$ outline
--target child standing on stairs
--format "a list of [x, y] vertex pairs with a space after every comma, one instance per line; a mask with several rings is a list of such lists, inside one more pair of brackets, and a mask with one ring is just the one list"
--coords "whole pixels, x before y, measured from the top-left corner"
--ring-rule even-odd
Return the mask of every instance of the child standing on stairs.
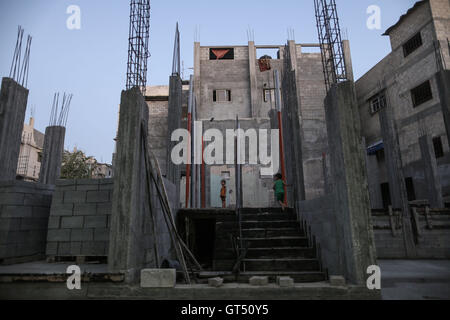
[[226, 208], [226, 195], [227, 191], [226, 184], [226, 180], [222, 180], [221, 182], [222, 188], [221, 186], [220, 197], [222, 201], [222, 208]]
[[273, 188], [275, 192], [275, 197], [278, 202], [281, 206], [282, 207], [282, 211], [284, 211], [286, 207], [285, 201], [285, 195], [284, 186], [288, 187], [288, 185], [284, 183], [282, 179], [282, 175], [278, 172], [274, 177], [274, 184]]

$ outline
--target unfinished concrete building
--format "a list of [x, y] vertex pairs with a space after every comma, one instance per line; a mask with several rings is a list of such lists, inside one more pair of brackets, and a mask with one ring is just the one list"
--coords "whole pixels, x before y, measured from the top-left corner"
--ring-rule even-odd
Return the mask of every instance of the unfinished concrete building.
[[24, 124], [21, 143], [18, 163], [17, 170], [17, 178], [21, 180], [30, 181], [34, 181], [36, 182], [39, 178], [40, 169], [42, 160], [42, 153], [44, 146], [44, 134], [36, 129], [34, 127], [34, 118], [30, 116], [29, 123]]
[[[447, 112], [449, 107], [448, 92], [449, 88], [450, 48], [448, 40], [450, 32], [450, 3], [446, 0], [418, 1], [394, 26], [392, 26], [383, 34], [390, 39], [392, 52], [376, 65], [356, 82], [356, 89], [361, 120], [362, 133], [366, 140], [369, 181], [372, 208], [386, 208], [390, 205], [396, 205], [394, 197], [398, 197], [393, 189], [393, 183], [390, 179], [385, 145], [387, 140], [398, 140], [401, 157], [401, 164], [408, 201], [416, 201], [436, 207], [441, 207], [450, 201], [450, 161]], [[390, 137], [383, 129], [383, 117], [379, 116], [381, 111], [387, 107], [396, 125]], [[432, 157], [429, 161], [426, 153], [431, 153]], [[423, 136], [424, 144], [419, 142]]]

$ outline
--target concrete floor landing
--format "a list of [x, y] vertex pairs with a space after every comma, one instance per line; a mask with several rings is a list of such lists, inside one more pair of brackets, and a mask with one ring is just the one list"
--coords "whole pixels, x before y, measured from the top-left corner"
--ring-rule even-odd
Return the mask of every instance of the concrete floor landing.
[[[245, 284], [226, 284], [220, 288], [213, 288], [206, 285], [178, 285], [174, 288], [166, 289], [143, 289], [137, 286], [128, 286], [121, 283], [108, 281], [83, 283], [80, 291], [69, 291], [66, 287], [64, 281], [46, 282], [17, 281], [11, 282], [4, 282], [10, 276], [42, 275], [65, 275], [66, 269], [70, 264], [60, 263], [33, 262], [15, 265], [0, 266], [0, 299], [179, 299], [206, 300], [213, 299], [217, 300], [238, 299], [292, 300], [303, 299], [372, 299], [376, 297], [363, 288], [354, 286], [334, 287], [326, 282], [296, 284], [294, 288], [281, 288], [273, 284], [262, 287], [256, 287]], [[382, 287], [381, 294], [383, 300], [431, 300], [450, 299], [450, 260], [378, 260], [382, 275]], [[107, 265], [86, 264], [80, 265], [82, 272], [92, 274], [103, 275], [107, 274]]]

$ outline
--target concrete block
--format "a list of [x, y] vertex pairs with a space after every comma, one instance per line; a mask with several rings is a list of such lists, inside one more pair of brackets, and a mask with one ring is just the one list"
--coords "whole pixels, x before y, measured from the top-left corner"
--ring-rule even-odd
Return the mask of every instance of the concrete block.
[[74, 203], [85, 203], [86, 201], [86, 192], [88, 191], [64, 191], [64, 202], [65, 204]]
[[346, 285], [346, 281], [344, 277], [342, 276], [331, 276], [329, 277], [330, 285], [333, 286], [344, 286]]
[[60, 227], [60, 223], [61, 217], [59, 216], [51, 216], [53, 217], [49, 217], [48, 224], [48, 229], [59, 229]]
[[97, 207], [95, 203], [89, 204], [76, 204], [78, 203], [74, 204], [74, 215], [76, 216], [80, 215], [87, 216], [96, 215], [97, 213]]
[[71, 230], [69, 229], [50, 229], [49, 231], [48, 229], [47, 240], [50, 242], [66, 241], [70, 241], [71, 234]]
[[294, 279], [290, 278], [292, 277], [277, 276], [276, 281], [277, 284], [281, 287], [293, 287], [294, 285]]
[[32, 209], [32, 216], [35, 217], [49, 217], [50, 213], [50, 205], [48, 206], [33, 206]]
[[99, 183], [99, 179], [77, 179], [76, 182], [78, 188], [78, 186], [89, 185], [98, 185]]
[[59, 242], [58, 246], [57, 255], [64, 256], [74, 256], [81, 255], [81, 242]]
[[71, 254], [70, 245], [72, 243], [68, 242], [59, 242], [58, 245], [57, 255], [60, 256], [68, 256], [73, 254]]
[[17, 245], [15, 244], [7, 244], [9, 245], [0, 244], [0, 258], [4, 258], [15, 257], [17, 253], [16, 249]]
[[93, 239], [93, 229], [72, 229], [71, 237], [71, 241], [92, 241]]
[[27, 206], [33, 206], [50, 205], [50, 203], [47, 203], [47, 199], [41, 194], [25, 194], [24, 197], [24, 205]]
[[110, 191], [112, 192], [114, 188], [114, 184], [112, 183], [102, 183], [104, 184], [99, 184], [99, 190], [101, 191], [105, 190], [106, 191]]
[[64, 191], [56, 190], [53, 194], [52, 202], [53, 206], [55, 204], [63, 204], [64, 202]]
[[219, 277], [215, 277], [217, 278], [212, 278], [208, 279], [208, 285], [212, 287], [221, 287], [223, 285], [224, 279]]
[[72, 240], [70, 249], [71, 255], [81, 255], [82, 253], [82, 242], [73, 242]]
[[109, 241], [110, 231], [109, 229], [105, 228], [101, 228], [99, 229], [94, 229], [94, 241]]
[[110, 201], [109, 196], [110, 192], [108, 191], [87, 191], [87, 202], [90, 203], [101, 203], [108, 202]]
[[141, 269], [141, 288], [171, 288], [175, 287], [176, 283], [176, 269]]
[[263, 286], [268, 285], [269, 281], [268, 277], [266, 276], [254, 276], [249, 279], [249, 283], [250, 285], [259, 286]]
[[48, 218], [21, 218], [21, 227], [20, 225], [21, 230], [47, 230], [48, 226]]
[[5, 218], [16, 218], [31, 217], [32, 215], [32, 207], [28, 206], [3, 206], [0, 217]]
[[98, 204], [97, 205], [97, 214], [102, 215], [111, 215], [112, 209], [112, 203], [100, 203]]
[[85, 223], [84, 227], [87, 228], [106, 228], [107, 226], [107, 216], [103, 215], [101, 216], [86, 216], [85, 219]]
[[81, 254], [87, 256], [102, 256], [106, 255], [106, 242], [102, 241], [83, 241], [82, 244]]
[[0, 218], [0, 231], [10, 231], [19, 230], [20, 228], [20, 218]]
[[58, 243], [59, 242], [47, 242], [46, 249], [46, 255], [57, 255]]
[[72, 204], [52, 204], [50, 211], [50, 215], [53, 216], [71, 216], [73, 215], [73, 211], [74, 205]]
[[65, 229], [82, 228], [83, 228], [84, 218], [83, 216], [72, 216], [70, 217], [62, 217], [61, 220], [61, 228]]
[[0, 193], [0, 204], [2, 205], [6, 205], [19, 206], [23, 205], [24, 201], [24, 194], [22, 193]]

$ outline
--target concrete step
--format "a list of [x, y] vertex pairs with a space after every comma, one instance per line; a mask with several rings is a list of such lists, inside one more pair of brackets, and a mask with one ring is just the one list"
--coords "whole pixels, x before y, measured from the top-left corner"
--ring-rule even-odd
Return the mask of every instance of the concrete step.
[[264, 221], [252, 220], [242, 221], [242, 228], [244, 229], [261, 228], [284, 228], [295, 227], [299, 226], [299, 223], [294, 219], [290, 220], [272, 220]]
[[258, 228], [246, 229], [242, 229], [242, 236], [248, 238], [252, 237], [253, 238], [279, 237], [282, 236], [305, 236], [304, 232], [301, 231], [299, 227], [295, 228], [290, 227], [292, 228]]
[[246, 271], [320, 271], [319, 261], [316, 259], [311, 259], [299, 258], [295, 259], [287, 258], [281, 259], [246, 259], [244, 260]]
[[241, 217], [241, 221], [267, 221], [292, 220], [296, 220], [296, 215], [292, 213], [272, 213], [264, 212], [266, 213], [246, 214], [242, 214]]
[[[268, 276], [270, 282], [274, 283], [277, 276], [288, 276], [294, 279], [295, 283], [302, 283], [315, 282], [326, 281], [326, 274], [322, 272], [314, 271], [297, 272], [283, 271], [247, 271], [240, 273], [237, 282], [242, 283], [248, 283], [249, 279], [253, 276]], [[202, 272], [198, 274], [198, 279], [199, 283], [207, 283], [207, 279], [210, 278], [219, 277], [224, 278], [224, 282], [230, 283], [231, 282], [235, 282], [235, 276], [230, 272], [222, 272], [218, 271], [216, 272]]]
[[316, 258], [316, 253], [313, 247], [309, 247], [275, 247], [271, 248], [249, 248], [247, 252], [246, 258], [253, 259], [257, 258], [261, 259], [280, 258]]
[[[316, 258], [316, 253], [313, 247], [273, 247], [271, 248], [250, 248], [247, 252], [246, 258], [252, 258], [250, 259], [261, 258], [268, 258], [266, 259], [275, 258]], [[230, 248], [225, 248], [216, 251], [214, 255], [214, 260], [231, 260], [235, 261], [237, 257], [234, 249]]]
[[281, 237], [276, 237], [254, 238], [242, 238], [242, 240], [248, 242], [250, 248], [262, 248], [283, 247], [308, 247], [308, 240], [306, 237], [296, 236], [292, 237], [286, 236]]
[[274, 213], [295, 213], [294, 209], [292, 208], [286, 208], [285, 211], [282, 211], [281, 207], [273, 207], [271, 208], [242, 208], [240, 212], [242, 213], [240, 214], [254, 214], [267, 212]]

